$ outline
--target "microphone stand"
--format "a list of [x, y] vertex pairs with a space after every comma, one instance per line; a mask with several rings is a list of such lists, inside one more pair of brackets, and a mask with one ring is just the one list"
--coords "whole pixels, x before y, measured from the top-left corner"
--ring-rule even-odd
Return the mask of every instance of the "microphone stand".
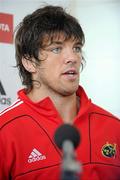
[[67, 140], [63, 142], [63, 155], [62, 170], [62, 175], [61, 180], [80, 180], [80, 177], [77, 176], [77, 174], [80, 174], [82, 170], [82, 168], [81, 164], [77, 161], [75, 160], [75, 156], [73, 143], [69, 140]]

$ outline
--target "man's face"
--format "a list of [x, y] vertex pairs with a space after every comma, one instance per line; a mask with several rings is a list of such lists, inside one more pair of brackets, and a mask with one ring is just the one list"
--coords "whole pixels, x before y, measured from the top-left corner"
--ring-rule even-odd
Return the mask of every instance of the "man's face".
[[64, 96], [74, 94], [78, 88], [79, 82], [79, 73], [81, 62], [82, 57], [81, 52], [81, 45], [79, 41], [76, 41], [71, 39], [64, 41], [62, 37], [58, 39], [57, 39], [45, 46], [45, 49], [41, 51], [40, 52], [39, 58], [44, 60], [40, 62], [40, 65], [37, 73], [37, 80], [40, 81], [41, 85], [41, 88], [44, 90], [49, 90], [49, 91], [57, 93]]

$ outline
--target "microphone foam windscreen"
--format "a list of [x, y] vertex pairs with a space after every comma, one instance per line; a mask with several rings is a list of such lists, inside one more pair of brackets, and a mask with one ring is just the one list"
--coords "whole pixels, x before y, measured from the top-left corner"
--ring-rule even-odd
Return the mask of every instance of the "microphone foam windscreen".
[[66, 140], [68, 140], [72, 142], [74, 146], [75, 149], [79, 144], [80, 142], [80, 135], [78, 129], [73, 126], [68, 124], [64, 124], [60, 126], [56, 131], [54, 135], [54, 139], [57, 146], [61, 149], [62, 149], [63, 142]]

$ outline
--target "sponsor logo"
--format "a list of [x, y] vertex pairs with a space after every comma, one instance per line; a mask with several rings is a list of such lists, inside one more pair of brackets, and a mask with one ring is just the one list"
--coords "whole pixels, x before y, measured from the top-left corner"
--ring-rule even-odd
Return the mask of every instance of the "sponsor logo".
[[13, 42], [13, 15], [10, 14], [0, 13], [0, 42], [7, 43], [8, 43], [12, 44]]
[[28, 163], [30, 163], [38, 161], [45, 160], [46, 158], [46, 156], [45, 155], [41, 155], [43, 154], [41, 153], [36, 149], [34, 148], [28, 158]]
[[10, 32], [10, 29], [8, 24], [4, 24], [0, 23], [0, 30], [1, 30], [5, 32]]
[[115, 158], [116, 154], [116, 144], [110, 144], [107, 142], [102, 148], [102, 155], [109, 158]]
[[8, 98], [5, 90], [1, 81], [0, 82], [0, 104], [3, 105], [11, 105], [11, 99], [9, 96]]

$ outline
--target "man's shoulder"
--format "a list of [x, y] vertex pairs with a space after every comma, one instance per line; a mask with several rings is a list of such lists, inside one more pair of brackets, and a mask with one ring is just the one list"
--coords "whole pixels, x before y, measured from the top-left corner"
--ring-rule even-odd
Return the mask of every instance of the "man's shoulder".
[[21, 109], [22, 111], [22, 106], [21, 106], [23, 103], [24, 102], [19, 99], [16, 101], [11, 105], [5, 109], [0, 112], [0, 128], [1, 128], [11, 121], [13, 120], [11, 119], [13, 119], [19, 115], [20, 115]]
[[90, 116], [102, 117], [100, 118], [105, 120], [105, 119], [109, 120], [107, 119], [111, 120], [110, 119], [114, 121], [114, 122], [118, 122], [120, 125], [120, 119], [115, 115], [108, 110], [107, 110], [100, 106], [93, 103], [92, 102], [92, 107], [90, 112]]

